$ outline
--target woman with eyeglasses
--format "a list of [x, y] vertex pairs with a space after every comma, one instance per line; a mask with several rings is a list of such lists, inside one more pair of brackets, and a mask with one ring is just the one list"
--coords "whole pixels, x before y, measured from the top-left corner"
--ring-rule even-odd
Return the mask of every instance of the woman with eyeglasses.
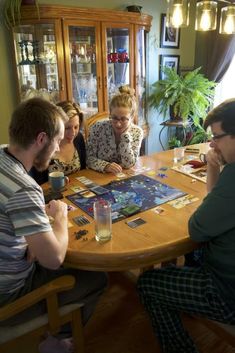
[[65, 123], [65, 130], [64, 137], [60, 144], [60, 151], [55, 154], [53, 159], [50, 164], [48, 170], [43, 172], [39, 172], [34, 168], [30, 171], [30, 175], [40, 184], [48, 181], [48, 172], [57, 171], [62, 171], [66, 175], [77, 172], [78, 170], [86, 168], [86, 153], [85, 144], [83, 136], [79, 131], [81, 127], [83, 120], [83, 114], [79, 105], [70, 101], [63, 101], [56, 104], [61, 107], [67, 115], [68, 115], [69, 119], [67, 123]]
[[87, 166], [90, 168], [100, 172], [120, 173], [123, 169], [127, 169], [135, 165], [138, 157], [143, 136], [143, 132], [141, 128], [134, 124], [133, 120], [136, 114], [136, 99], [134, 94], [134, 90], [127, 86], [121, 86], [119, 89], [120, 93], [113, 97], [110, 103], [110, 116], [109, 120], [105, 120], [98, 122], [91, 127], [87, 144]]

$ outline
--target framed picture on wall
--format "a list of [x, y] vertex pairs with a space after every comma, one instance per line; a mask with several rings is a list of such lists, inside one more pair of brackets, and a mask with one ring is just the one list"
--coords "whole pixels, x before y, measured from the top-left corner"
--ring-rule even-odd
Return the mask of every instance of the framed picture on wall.
[[160, 47], [163, 48], [179, 48], [180, 40], [180, 29], [170, 27], [166, 27], [166, 14], [161, 14], [161, 19], [160, 38]]
[[179, 66], [180, 56], [178, 55], [160, 55], [160, 61], [159, 78], [160, 80], [164, 79], [164, 73], [162, 72], [162, 68], [164, 67], [168, 67], [174, 69], [178, 74], [179, 70]]

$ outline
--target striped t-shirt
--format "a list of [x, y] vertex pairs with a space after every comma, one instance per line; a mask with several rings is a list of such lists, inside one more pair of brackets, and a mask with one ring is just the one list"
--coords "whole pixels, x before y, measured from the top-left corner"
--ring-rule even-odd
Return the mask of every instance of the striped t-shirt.
[[34, 267], [34, 263], [29, 263], [26, 258], [27, 250], [27, 244], [25, 237], [38, 233], [43, 232], [51, 231], [51, 227], [45, 212], [45, 207], [43, 195], [41, 187], [30, 177], [22, 164], [6, 152], [5, 146], [0, 146], [0, 293], [8, 294], [13, 292], [24, 286], [25, 280]]

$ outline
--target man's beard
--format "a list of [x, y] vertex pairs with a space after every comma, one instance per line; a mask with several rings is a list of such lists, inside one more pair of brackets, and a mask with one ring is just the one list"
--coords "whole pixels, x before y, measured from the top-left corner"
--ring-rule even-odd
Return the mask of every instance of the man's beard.
[[50, 146], [51, 146], [50, 142], [46, 144], [40, 152], [39, 151], [36, 157], [35, 157], [33, 165], [38, 171], [42, 171], [46, 170], [49, 166], [52, 156], [50, 152]]

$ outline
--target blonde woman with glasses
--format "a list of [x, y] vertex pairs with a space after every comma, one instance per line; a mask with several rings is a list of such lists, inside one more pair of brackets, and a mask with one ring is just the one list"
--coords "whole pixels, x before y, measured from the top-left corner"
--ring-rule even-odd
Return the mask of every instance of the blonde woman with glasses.
[[120, 173], [123, 169], [127, 169], [135, 165], [138, 158], [143, 137], [143, 132], [141, 128], [134, 124], [133, 120], [136, 114], [136, 100], [133, 89], [131, 89], [127, 86], [122, 86], [118, 89], [121, 92], [113, 97], [110, 103], [110, 116], [109, 120], [105, 120], [98, 122], [91, 127], [87, 144], [87, 166], [90, 168], [100, 172]]

